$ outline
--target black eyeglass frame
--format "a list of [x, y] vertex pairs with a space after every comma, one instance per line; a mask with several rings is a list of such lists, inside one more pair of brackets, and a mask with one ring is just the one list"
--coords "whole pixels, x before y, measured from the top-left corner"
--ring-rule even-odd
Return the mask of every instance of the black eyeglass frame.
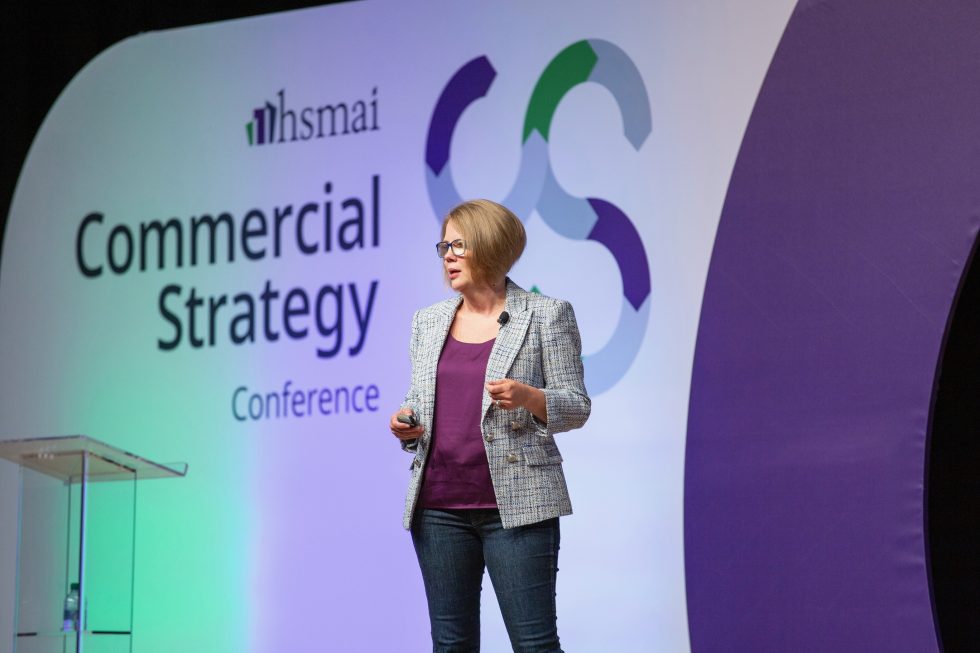
[[436, 251], [439, 258], [444, 258], [447, 252], [451, 249], [455, 256], [464, 256], [467, 250], [466, 241], [463, 239], [456, 239], [452, 241], [442, 241], [435, 244]]

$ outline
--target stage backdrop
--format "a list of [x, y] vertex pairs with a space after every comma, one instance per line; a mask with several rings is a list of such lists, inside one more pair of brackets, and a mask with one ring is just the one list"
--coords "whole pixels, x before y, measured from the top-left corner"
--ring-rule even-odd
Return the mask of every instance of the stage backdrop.
[[[401, 514], [409, 461], [385, 426], [407, 388], [409, 326], [413, 310], [448, 296], [434, 251], [441, 214], [460, 198], [487, 197], [508, 203], [525, 221], [530, 245], [511, 275], [521, 286], [572, 301], [580, 322], [593, 415], [585, 429], [560, 436], [575, 512], [563, 525], [558, 601], [562, 642], [576, 651], [879, 650], [934, 650], [922, 534], [922, 476], [928, 393], [947, 312], [976, 226], [974, 190], [928, 221], [940, 184], [907, 185], [908, 176], [959, 164], [971, 147], [907, 165], [932, 140], [905, 134], [948, 117], [928, 102], [967, 80], [976, 90], [976, 54], [919, 38], [919, 32], [969, 34], [980, 23], [975, 10], [951, 11], [931, 20], [891, 3], [854, 10], [845, 2], [770, 2], [377, 2], [350, 4], [132, 37], [101, 54], [74, 79], [49, 113], [24, 165], [8, 220], [0, 279], [0, 437], [85, 433], [153, 459], [188, 461], [189, 477], [140, 487], [135, 620], [137, 651], [424, 651], [429, 643], [423, 590]], [[491, 652], [509, 648], [488, 581], [485, 585], [484, 647]], [[935, 77], [931, 68], [876, 87], [883, 70], [905, 71], [919, 58], [959, 65], [959, 76]], [[3, 579], [13, 576], [13, 535], [3, 530]], [[844, 111], [849, 104], [863, 88], [881, 102]], [[12, 525], [17, 509], [8, 491], [0, 519]], [[919, 250], [920, 278], [903, 262]], [[0, 479], [10, 489], [16, 471], [5, 463]], [[949, 135], [968, 118], [952, 111]], [[888, 253], [865, 252], [886, 241]]]

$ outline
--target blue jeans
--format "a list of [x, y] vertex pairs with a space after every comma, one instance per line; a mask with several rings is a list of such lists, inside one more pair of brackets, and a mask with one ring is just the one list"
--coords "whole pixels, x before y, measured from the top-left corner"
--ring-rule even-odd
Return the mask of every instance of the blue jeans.
[[488, 569], [513, 650], [520, 653], [561, 653], [557, 631], [555, 606], [557, 563], [560, 536], [558, 518], [504, 530], [497, 509], [450, 510], [418, 509], [411, 531], [424, 582], [430, 619], [434, 653], [467, 653], [480, 651], [480, 598], [484, 568]]

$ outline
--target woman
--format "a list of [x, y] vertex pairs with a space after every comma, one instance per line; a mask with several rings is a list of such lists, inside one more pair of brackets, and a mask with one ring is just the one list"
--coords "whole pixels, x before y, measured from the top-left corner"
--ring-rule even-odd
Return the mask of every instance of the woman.
[[411, 347], [412, 383], [401, 409], [390, 418], [391, 431], [414, 456], [403, 524], [411, 531], [427, 595], [434, 651], [479, 651], [480, 587], [485, 566], [488, 570], [514, 651], [560, 652], [555, 609], [555, 586], [559, 540], [558, 517], [572, 513], [554, 434], [583, 426], [589, 415], [591, 402], [584, 387], [580, 337], [570, 304], [524, 291], [505, 276], [524, 250], [526, 238], [522, 222], [507, 208], [487, 200], [473, 200], [455, 207], [443, 220], [442, 241], [436, 245], [448, 283], [458, 295], [417, 312], [413, 319]]

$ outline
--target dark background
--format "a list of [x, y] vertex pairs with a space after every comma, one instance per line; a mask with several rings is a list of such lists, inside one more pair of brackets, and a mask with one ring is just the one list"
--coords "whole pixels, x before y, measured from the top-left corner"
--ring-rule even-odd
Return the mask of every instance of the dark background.
[[940, 643], [945, 653], [969, 653], [980, 649], [980, 239], [977, 239], [964, 273], [947, 327], [944, 350], [938, 363], [927, 449], [926, 484], [926, 515], [927, 551], [935, 615]]
[[21, 168], [36, 133], [61, 91], [82, 67], [99, 53], [122, 39], [141, 33], [334, 3], [345, 0], [308, 1], [290, 0], [263, 2], [255, 0], [202, 0], [192, 3], [164, 3], [147, 0], [71, 3], [54, 8], [23, 2], [10, 3], [4, 10], [2, 73], [4, 96], [2, 104], [2, 169], [0, 173], [0, 248], [12, 197]]

